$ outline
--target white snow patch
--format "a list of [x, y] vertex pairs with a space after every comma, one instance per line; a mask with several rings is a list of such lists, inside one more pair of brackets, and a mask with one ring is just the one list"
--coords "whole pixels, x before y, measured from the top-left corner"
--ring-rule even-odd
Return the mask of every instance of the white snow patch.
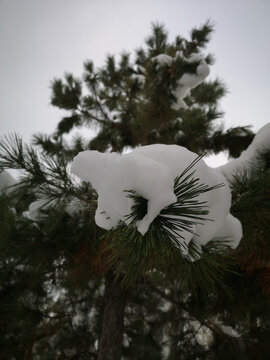
[[27, 211], [23, 212], [23, 215], [28, 218], [34, 221], [36, 221], [44, 217], [44, 213], [43, 215], [42, 210], [46, 210], [56, 205], [57, 204], [57, 200], [52, 200], [45, 196], [41, 198], [39, 198], [30, 204]]
[[27, 268], [27, 266], [22, 264], [20, 264], [16, 266], [15, 269], [22, 272], [26, 270]]
[[184, 136], [186, 134], [181, 130], [180, 130], [176, 132], [175, 136], [175, 140], [178, 140]]
[[139, 65], [137, 67], [138, 71], [139, 71], [144, 74], [146, 73], [146, 70], [143, 66]]
[[160, 308], [163, 312], [167, 312], [171, 310], [173, 306], [171, 302], [169, 301], [164, 301], [164, 302], [160, 307]]
[[75, 197], [70, 198], [70, 201], [68, 201], [66, 207], [65, 206], [65, 211], [71, 216], [73, 216], [77, 214], [79, 212], [84, 210], [85, 209], [85, 205], [82, 201]]
[[226, 164], [216, 168], [219, 171], [230, 181], [232, 180], [235, 174], [250, 170], [258, 165], [258, 159], [261, 152], [270, 150], [270, 122], [260, 129], [247, 149], [243, 151], [240, 157], [234, 160], [232, 160]]
[[7, 188], [15, 184], [16, 182], [16, 181], [8, 171], [5, 170], [0, 173], [0, 192], [5, 191], [9, 192], [9, 188], [8, 190]]
[[152, 58], [152, 61], [157, 63], [156, 68], [158, 69], [164, 66], [170, 66], [172, 64], [173, 60], [174, 59], [170, 56], [166, 54], [160, 54]]
[[183, 51], [182, 50], [178, 50], [176, 53], [175, 57], [181, 57], [179, 58], [184, 57]]
[[128, 347], [130, 343], [131, 339], [125, 332], [123, 335], [123, 345], [124, 347]]
[[238, 338], [242, 336], [234, 329], [230, 326], [220, 325], [220, 327], [223, 333], [231, 337]]
[[216, 238], [220, 238], [225, 240], [229, 243], [230, 247], [235, 248], [238, 246], [241, 239], [243, 235], [242, 227], [241, 224], [238, 219], [233, 216], [229, 213], [223, 225], [217, 232], [215, 235]]
[[[143, 219], [137, 222], [137, 229], [143, 235], [147, 232], [151, 223], [163, 208], [177, 201], [174, 191], [174, 179], [179, 175], [197, 158], [196, 154], [181, 146], [156, 144], [137, 148], [128, 154], [104, 153], [89, 150], [79, 153], [73, 160], [71, 171], [80, 178], [91, 183], [98, 193], [98, 207], [96, 211], [95, 220], [97, 225], [107, 230], [118, 227], [120, 220], [128, 224], [126, 216], [131, 213], [131, 208], [133, 204], [133, 200], [127, 197], [126, 190], [133, 190], [139, 195], [148, 200], [148, 210]], [[195, 177], [200, 179], [200, 183], [212, 186], [223, 183], [223, 187], [199, 195], [196, 200], [206, 202], [209, 212], [206, 218], [213, 220], [194, 226], [195, 235], [187, 233], [185, 239], [187, 245], [192, 239], [199, 247], [206, 244], [218, 234], [225, 236], [232, 237], [232, 245], [236, 246], [242, 235], [240, 222], [229, 214], [231, 203], [231, 194], [228, 184], [222, 174], [207, 166], [201, 158], [194, 167]], [[179, 235], [179, 243], [183, 242]]]
[[201, 324], [199, 321], [195, 320], [191, 320], [186, 323], [184, 327], [184, 331], [188, 331], [190, 330], [195, 331], [195, 338], [198, 344], [207, 348], [210, 346], [214, 339], [212, 330], [210, 329], [206, 326]]
[[181, 125], [183, 123], [183, 119], [180, 117], [179, 117], [174, 121], [175, 125]]
[[82, 325], [85, 318], [85, 317], [83, 313], [80, 309], [76, 309], [76, 314], [72, 319], [72, 323], [74, 327], [78, 327]]
[[229, 337], [240, 338], [241, 336], [241, 335], [237, 330], [230, 326], [226, 325], [224, 325], [220, 319], [216, 318], [212, 319], [213, 323], [217, 326], [218, 326], [221, 331], [226, 335], [231, 336]]
[[38, 199], [30, 204], [27, 211], [24, 212], [23, 215], [28, 218], [34, 221], [38, 220], [40, 218], [41, 214], [40, 210], [43, 208], [44, 210], [47, 206], [48, 202], [48, 200], [42, 199]]
[[141, 74], [136, 74], [132, 75], [133, 80], [134, 79], [138, 79], [137, 80], [140, 86], [143, 86], [145, 82], [145, 76]]
[[203, 325], [198, 329], [198, 330], [196, 334], [195, 335], [196, 340], [198, 343], [198, 344], [207, 348], [210, 346], [213, 341], [214, 337], [212, 332], [207, 326]]
[[[197, 66], [195, 74], [186, 73], [185, 72], [177, 82], [176, 90], [175, 88], [171, 93], [175, 96], [176, 100], [172, 107], [174, 110], [178, 110], [181, 108], [187, 108], [184, 98], [189, 94], [190, 90], [194, 88], [200, 84], [210, 73], [210, 69], [204, 58], [202, 54], [192, 54], [189, 58], [184, 57], [187, 62], [199, 62], [198, 66]], [[165, 66], [170, 66], [174, 61], [174, 59], [180, 56], [183, 57], [181, 52], [178, 52], [174, 58], [166, 54], [160, 54], [152, 58], [152, 61], [156, 63], [156, 68], [159, 69]]]
[[195, 74], [184, 73], [178, 81], [176, 89], [172, 93], [176, 98], [176, 102], [172, 106], [173, 110], [178, 110], [181, 108], [187, 108], [184, 98], [189, 94], [190, 90], [198, 86], [202, 82], [203, 82], [210, 72], [210, 68], [206, 62], [200, 54], [194, 54], [187, 60], [190, 62], [200, 61], [199, 65], [197, 66]]

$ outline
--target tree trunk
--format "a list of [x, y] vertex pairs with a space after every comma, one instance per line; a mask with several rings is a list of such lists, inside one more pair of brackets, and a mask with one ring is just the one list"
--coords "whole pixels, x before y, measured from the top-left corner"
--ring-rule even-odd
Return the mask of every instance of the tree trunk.
[[126, 300], [126, 291], [122, 289], [117, 281], [114, 281], [114, 277], [112, 272], [109, 272], [106, 276], [104, 303], [104, 308], [100, 341], [99, 339], [98, 355], [97, 360], [120, 360], [122, 351], [123, 331], [124, 316], [124, 312]]

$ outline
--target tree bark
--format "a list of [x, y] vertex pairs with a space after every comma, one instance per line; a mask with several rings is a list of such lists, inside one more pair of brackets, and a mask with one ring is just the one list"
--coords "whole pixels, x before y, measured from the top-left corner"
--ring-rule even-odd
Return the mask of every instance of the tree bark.
[[103, 316], [101, 334], [99, 342], [98, 353], [97, 360], [120, 360], [122, 352], [123, 332], [124, 316], [124, 312], [126, 301], [126, 291], [120, 287], [120, 284], [116, 281], [114, 281], [113, 273], [109, 271], [110, 272], [106, 275], [105, 282], [104, 309]]

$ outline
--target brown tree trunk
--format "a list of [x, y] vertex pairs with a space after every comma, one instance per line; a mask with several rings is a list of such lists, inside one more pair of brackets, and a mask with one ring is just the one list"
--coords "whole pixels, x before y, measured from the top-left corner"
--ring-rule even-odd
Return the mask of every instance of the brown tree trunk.
[[120, 360], [122, 351], [123, 331], [124, 316], [124, 312], [126, 301], [126, 291], [122, 289], [117, 281], [114, 281], [114, 277], [112, 272], [108, 272], [106, 276], [105, 290], [104, 301], [104, 308], [100, 341], [99, 339], [98, 355], [97, 360]]

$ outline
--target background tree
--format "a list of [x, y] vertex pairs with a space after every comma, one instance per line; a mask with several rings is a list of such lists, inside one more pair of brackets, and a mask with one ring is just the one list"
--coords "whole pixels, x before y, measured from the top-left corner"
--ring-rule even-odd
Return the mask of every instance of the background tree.
[[[163, 26], [155, 24], [145, 46], [137, 50], [133, 56], [124, 52], [119, 58], [108, 56], [103, 67], [96, 69], [91, 61], [85, 62], [82, 79], [66, 73], [63, 80], [55, 79], [52, 84], [52, 104], [69, 113], [59, 123], [54, 134], [50, 136], [40, 134], [34, 136], [34, 146], [26, 146], [17, 135], [3, 138], [0, 144], [1, 168], [19, 169], [22, 175], [19, 182], [12, 190], [1, 195], [1, 249], [0, 253], [1, 281], [1, 345], [3, 359], [119, 359], [123, 342], [123, 358], [128, 359], [249, 359], [266, 359], [269, 352], [269, 223], [269, 153], [262, 154], [259, 166], [235, 176], [231, 184], [233, 195], [232, 213], [241, 220], [244, 228], [244, 237], [237, 251], [231, 252], [214, 244], [204, 248], [200, 261], [192, 262], [177, 253], [179, 261], [162, 263], [159, 257], [152, 253], [153, 264], [149, 264], [149, 276], [141, 276], [140, 268], [135, 268], [136, 284], [122, 283], [129, 268], [119, 268], [119, 257], [125, 244], [117, 232], [105, 232], [94, 224], [97, 195], [89, 183], [79, 183], [68, 172], [70, 161], [78, 152], [86, 149], [121, 152], [136, 146], [156, 143], [179, 144], [199, 154], [214, 153], [225, 150], [233, 157], [237, 157], [250, 143], [255, 135], [246, 127], [238, 127], [224, 131], [220, 122], [222, 114], [217, 103], [227, 91], [220, 80], [199, 79], [199, 66], [203, 64], [205, 69], [213, 63], [213, 57], [203, 53], [213, 29], [209, 22], [191, 31], [189, 40], [179, 36], [171, 43]], [[97, 134], [90, 140], [76, 135], [69, 143], [64, 135], [84, 126], [93, 126]], [[197, 78], [198, 86], [188, 86], [183, 98], [183, 81], [190, 76]]]

